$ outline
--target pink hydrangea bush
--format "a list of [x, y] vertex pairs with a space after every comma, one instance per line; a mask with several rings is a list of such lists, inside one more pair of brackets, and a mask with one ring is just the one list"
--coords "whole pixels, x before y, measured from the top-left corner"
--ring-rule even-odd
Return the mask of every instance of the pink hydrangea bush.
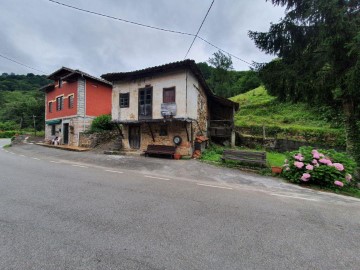
[[304, 183], [304, 182], [321, 186], [333, 188], [342, 188], [347, 185], [351, 184], [353, 174], [355, 166], [355, 162], [346, 154], [337, 152], [333, 150], [326, 150], [314, 149], [311, 147], [302, 147], [297, 151], [288, 153], [282, 174], [283, 177], [294, 183]]

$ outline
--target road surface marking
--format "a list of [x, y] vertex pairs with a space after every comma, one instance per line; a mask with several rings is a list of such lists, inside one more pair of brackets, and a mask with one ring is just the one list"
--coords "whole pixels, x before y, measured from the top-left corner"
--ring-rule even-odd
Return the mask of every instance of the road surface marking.
[[147, 175], [143, 175], [145, 176], [143, 177], [156, 179], [169, 181], [171, 179], [166, 178], [156, 177]]
[[22, 157], [27, 157], [24, 155], [19, 155]]
[[72, 166], [76, 167], [87, 168], [88, 168], [88, 167], [81, 165], [77, 165], [73, 164]]
[[285, 195], [273, 193], [270, 195], [275, 196], [290, 198], [299, 199], [313, 201], [318, 201], [320, 200], [314, 199], [301, 197], [295, 196]]
[[106, 170], [104, 171], [115, 173], [120, 173], [120, 174], [124, 172], [110, 170]]
[[7, 153], [14, 154], [16, 153], [10, 152]]
[[31, 158], [35, 160], [41, 160], [38, 158]]
[[234, 188], [226, 187], [218, 186], [203, 184], [197, 183], [197, 185], [202, 186], [211, 187], [223, 189], [227, 189], [231, 190]]
[[49, 161], [52, 163], [60, 163], [62, 162], [54, 161]]

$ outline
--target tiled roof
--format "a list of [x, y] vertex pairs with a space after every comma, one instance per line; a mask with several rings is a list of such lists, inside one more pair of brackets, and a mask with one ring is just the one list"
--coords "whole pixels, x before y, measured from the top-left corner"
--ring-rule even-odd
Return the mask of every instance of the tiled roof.
[[83, 76], [108, 85], [112, 85], [110, 82], [101, 78], [96, 77], [82, 71], [76, 69], [76, 70], [71, 69], [66, 67], [63, 67], [49, 75], [48, 78], [53, 80], [62, 79], [66, 80], [73, 76], [79, 76], [77, 75]]

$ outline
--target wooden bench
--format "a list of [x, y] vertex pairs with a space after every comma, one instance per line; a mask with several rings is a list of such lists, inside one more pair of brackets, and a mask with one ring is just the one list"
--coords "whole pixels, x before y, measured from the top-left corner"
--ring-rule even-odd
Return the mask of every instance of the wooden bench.
[[265, 167], [267, 166], [266, 157], [266, 152], [256, 152], [240, 150], [224, 150], [222, 158], [221, 157], [222, 161], [229, 160], [237, 161], [242, 163], [251, 164], [256, 164], [256, 165]]
[[163, 155], [168, 155], [172, 157], [172, 159], [176, 151], [176, 146], [160, 145], [148, 145], [147, 149], [145, 152], [144, 150], [145, 156], [149, 156], [150, 154]]

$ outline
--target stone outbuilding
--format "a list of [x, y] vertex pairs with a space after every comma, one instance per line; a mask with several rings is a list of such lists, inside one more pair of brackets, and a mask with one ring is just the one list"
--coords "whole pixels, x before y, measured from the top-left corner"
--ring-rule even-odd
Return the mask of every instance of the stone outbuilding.
[[195, 149], [195, 137], [201, 135], [212, 139], [221, 138], [233, 143], [236, 141], [233, 130], [233, 119], [235, 112], [238, 108], [238, 104], [224, 98], [214, 95], [209, 88], [196, 64], [192, 59], [130, 72], [110, 73], [100, 76], [113, 84], [112, 95], [112, 121], [121, 126], [123, 150], [132, 151], [145, 151], [149, 145], [168, 145], [177, 146], [177, 153], [184, 155], [191, 155]]

